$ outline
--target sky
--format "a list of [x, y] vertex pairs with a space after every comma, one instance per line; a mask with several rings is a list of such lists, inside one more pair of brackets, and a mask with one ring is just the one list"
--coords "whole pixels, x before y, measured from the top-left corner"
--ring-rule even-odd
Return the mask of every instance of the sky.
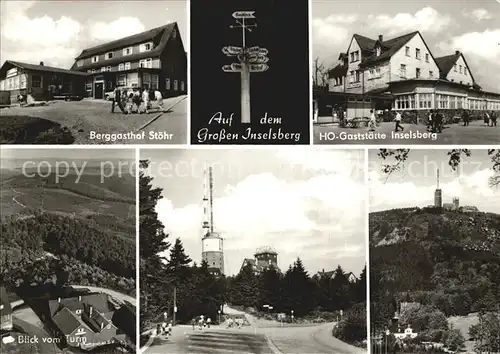
[[286, 149], [221, 149], [201, 150], [197, 149], [181, 150], [141, 150], [141, 158], [152, 161], [147, 173], [153, 177], [153, 184], [163, 189], [163, 199], [157, 204], [157, 211], [171, 242], [180, 237], [189, 256], [199, 264], [201, 260], [201, 246], [203, 211], [203, 169], [208, 164], [212, 166], [214, 178], [214, 230], [221, 233], [224, 239], [226, 276], [238, 273], [245, 258], [252, 258], [257, 248], [267, 246], [274, 248], [278, 253], [278, 266], [284, 270], [299, 257], [303, 260], [306, 270], [312, 275], [321, 270], [334, 270], [339, 264], [346, 270], [358, 275], [365, 265], [366, 253], [366, 224], [363, 150], [340, 151], [290, 147]]
[[393, 164], [395, 160], [391, 158], [385, 161], [376, 156], [379, 150], [369, 150], [369, 173], [370, 211], [378, 211], [416, 206], [421, 207], [434, 204], [434, 193], [437, 183], [437, 172], [439, 168], [440, 186], [442, 193], [443, 203], [451, 203], [453, 197], [458, 197], [461, 205], [476, 206], [480, 211], [500, 214], [500, 187], [491, 187], [488, 179], [494, 175], [492, 168], [493, 164], [486, 150], [472, 150], [471, 157], [464, 157], [458, 170], [454, 172], [448, 164], [449, 158], [446, 153], [450, 150], [423, 150], [411, 149], [408, 160], [401, 169], [388, 176], [382, 172], [382, 164]]
[[74, 63], [74, 59], [84, 49], [177, 21], [182, 39], [187, 50], [187, 0], [139, 1], [20, 1], [3, 0], [1, 4], [0, 13], [1, 26], [0, 37], [0, 62], [7, 60], [13, 60], [37, 64], [43, 60], [45, 65], [60, 67], [69, 69]]
[[381, 33], [386, 40], [416, 30], [420, 31], [434, 57], [453, 54], [457, 49], [463, 53], [476, 81], [486, 91], [500, 92], [500, 0], [428, 0], [424, 2], [415, 0], [384, 0], [380, 1], [364, 0], [312, 0], [312, 16], [313, 58], [318, 58], [328, 68], [335, 66], [340, 52], [346, 52], [353, 34], [357, 33], [376, 40]]

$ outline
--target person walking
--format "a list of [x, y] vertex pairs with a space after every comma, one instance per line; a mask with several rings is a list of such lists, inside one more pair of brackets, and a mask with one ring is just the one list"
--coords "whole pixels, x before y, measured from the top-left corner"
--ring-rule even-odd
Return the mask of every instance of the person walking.
[[404, 131], [404, 127], [401, 126], [401, 122], [402, 118], [400, 112], [398, 111], [396, 111], [396, 115], [394, 120], [395, 122], [395, 132], [399, 132], [399, 130]]
[[484, 124], [485, 126], [489, 126], [490, 124], [490, 117], [487, 111], [484, 114]]
[[376, 116], [374, 110], [370, 110], [370, 116], [369, 127], [369, 131], [375, 131], [376, 129], [376, 124], [377, 124], [376, 120]]
[[193, 330], [196, 330], [196, 321], [194, 317], [191, 321]]
[[112, 104], [111, 109], [111, 113], [114, 113], [115, 109], [115, 103], [119, 107], [122, 113], [124, 112], [123, 107], [121, 103], [121, 89], [117, 86], [114, 90]]
[[210, 327], [211, 323], [211, 319], [209, 316], [207, 319], [207, 324], [208, 330]]
[[490, 119], [492, 128], [494, 125], [496, 128], [497, 124], [497, 114], [496, 112], [492, 110], [490, 114]]
[[168, 324], [167, 331], [167, 335], [170, 336], [172, 335], [172, 322], [171, 320]]
[[463, 126], [469, 126], [469, 112], [466, 110], [464, 110], [462, 114], [463, 122]]
[[140, 113], [144, 112], [147, 114], [149, 113], [148, 108], [150, 100], [150, 94], [148, 88], [145, 88], [142, 93], [142, 100], [143, 108]]
[[164, 111], [164, 109], [163, 98], [161, 93], [159, 90], [155, 90], [154, 93], [155, 101], [159, 111]]

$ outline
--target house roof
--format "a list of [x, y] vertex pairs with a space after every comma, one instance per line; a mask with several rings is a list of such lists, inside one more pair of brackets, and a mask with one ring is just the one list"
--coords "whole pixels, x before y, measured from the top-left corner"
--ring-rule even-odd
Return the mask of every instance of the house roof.
[[450, 71], [453, 67], [456, 62], [461, 55], [461, 53], [457, 51], [453, 54], [445, 56], [435, 58], [436, 64], [437, 64], [440, 71], [440, 78], [445, 79]]
[[61, 309], [52, 319], [57, 326], [64, 334], [68, 335], [74, 332], [77, 328], [81, 326], [81, 321], [66, 307]]
[[154, 39], [161, 34], [165, 32], [169, 32], [169, 36], [178, 23], [174, 22], [163, 26], [155, 28], [136, 34], [116, 40], [95, 46], [90, 48], [84, 49], [76, 59], [87, 58], [98, 54], [102, 54], [107, 52], [121, 48], [125, 48], [137, 44], [146, 42]]
[[[71, 69], [75, 70], [85, 71], [92, 68], [98, 68], [102, 67], [130, 61], [136, 61], [141, 59], [159, 57], [165, 49], [171, 37], [174, 30], [179, 33], [178, 27], [176, 22], [174, 22], [169, 24], [156, 28], [131, 36], [83, 50], [79, 56], [74, 59], [76, 60]], [[141, 43], [149, 42], [147, 41], [152, 41], [156, 44], [153, 50], [135, 54], [124, 57], [123, 56], [110, 59], [103, 62], [92, 63], [78, 67], [76, 62], [80, 59], [91, 57], [95, 55], [100, 54]], [[183, 50], [184, 55], [188, 54]]]
[[12, 313], [12, 309], [10, 301], [8, 297], [7, 291], [6, 291], [5, 287], [0, 287], [0, 302], [2, 306], [3, 304], [3, 308], [4, 309], [0, 310], [0, 314], [1, 316], [6, 315], [8, 315]]
[[374, 48], [376, 41], [367, 37], [358, 34], [354, 34], [353, 36], [356, 40], [361, 50], [368, 51], [372, 51]]
[[51, 316], [54, 316], [57, 312], [63, 308], [67, 308], [72, 311], [79, 309], [84, 309], [85, 305], [93, 306], [98, 312], [102, 313], [111, 312], [115, 310], [111, 305], [108, 300], [108, 296], [103, 293], [92, 293], [90, 294], [83, 294], [80, 296], [68, 298], [63, 298], [59, 300], [57, 299], [49, 301], [49, 307]]
[[78, 71], [70, 70], [42, 65], [38, 65], [20, 62], [16, 61], [6, 60], [0, 69], [0, 75], [4, 76], [3, 75], [4, 71], [6, 71], [9, 66], [13, 66], [27, 70], [36, 71], [48, 72], [57, 73], [67, 74], [71, 75], [86, 76], [86, 74]]
[[101, 331], [103, 327], [105, 327], [111, 322], [96, 310], [92, 309], [92, 312], [90, 312], [90, 306], [86, 306], [86, 311], [84, 312], [84, 316], [82, 316], [82, 317], [92, 330], [97, 333]]
[[333, 78], [342, 76], [346, 76], [348, 70], [348, 66], [347, 65], [343, 65], [339, 64], [338, 65], [328, 71], [328, 76], [329, 78]]
[[373, 45], [371, 50], [375, 51], [375, 43], [379, 43], [381, 46], [381, 52], [378, 57], [375, 52], [370, 56], [363, 60], [362, 65], [368, 65], [377, 62], [388, 60], [400, 49], [412, 38], [420, 32], [415, 31], [410, 33], [381, 42], [372, 40]]

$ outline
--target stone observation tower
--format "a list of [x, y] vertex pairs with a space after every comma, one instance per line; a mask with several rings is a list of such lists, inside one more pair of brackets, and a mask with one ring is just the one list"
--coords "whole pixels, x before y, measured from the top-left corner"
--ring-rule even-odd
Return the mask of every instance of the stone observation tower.
[[434, 194], [434, 206], [437, 207], [441, 208], [442, 206], [442, 191], [439, 187], [439, 168], [437, 171], [437, 187]]
[[276, 251], [270, 247], [262, 247], [257, 249], [255, 255], [254, 255], [256, 263], [256, 266], [259, 268], [266, 269], [272, 266], [277, 269], [278, 269], [278, 255]]
[[212, 168], [210, 167], [204, 171], [204, 194], [203, 199], [204, 215], [202, 229], [203, 227], [202, 248], [202, 260], [207, 262], [210, 273], [217, 275], [224, 275], [224, 265], [223, 240], [219, 233], [214, 231], [213, 202], [213, 181]]

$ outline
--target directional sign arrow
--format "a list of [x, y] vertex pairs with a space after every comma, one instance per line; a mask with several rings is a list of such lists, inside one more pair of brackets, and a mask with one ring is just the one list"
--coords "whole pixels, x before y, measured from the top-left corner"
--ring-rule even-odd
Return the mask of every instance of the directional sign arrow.
[[227, 47], [223, 47], [222, 50], [224, 54], [232, 56], [239, 55], [243, 53], [243, 48], [239, 47], [231, 46], [225, 46]]
[[266, 55], [268, 54], [268, 50], [265, 48], [259, 48], [258, 53], [260, 55]]
[[222, 68], [223, 71], [226, 72], [239, 72], [242, 70], [234, 70], [231, 65], [224, 65]]
[[237, 11], [232, 14], [233, 18], [240, 19], [251, 19], [255, 18], [254, 13], [256, 12], [254, 11]]
[[231, 63], [231, 68], [235, 71], [242, 71], [242, 64], [238, 63], [233, 63], [232, 65]]
[[246, 60], [246, 56], [243, 54], [239, 55], [237, 57], [240, 62], [242, 62]]
[[246, 48], [246, 52], [249, 54], [255, 54], [259, 53], [259, 51], [261, 48], [257, 46], [253, 46], [253, 47]]
[[268, 62], [269, 60], [269, 58], [263, 55], [252, 55], [248, 57], [248, 62], [251, 63], [264, 64]]
[[264, 72], [268, 70], [269, 68], [270, 67], [266, 64], [250, 64], [249, 67], [250, 72]]

